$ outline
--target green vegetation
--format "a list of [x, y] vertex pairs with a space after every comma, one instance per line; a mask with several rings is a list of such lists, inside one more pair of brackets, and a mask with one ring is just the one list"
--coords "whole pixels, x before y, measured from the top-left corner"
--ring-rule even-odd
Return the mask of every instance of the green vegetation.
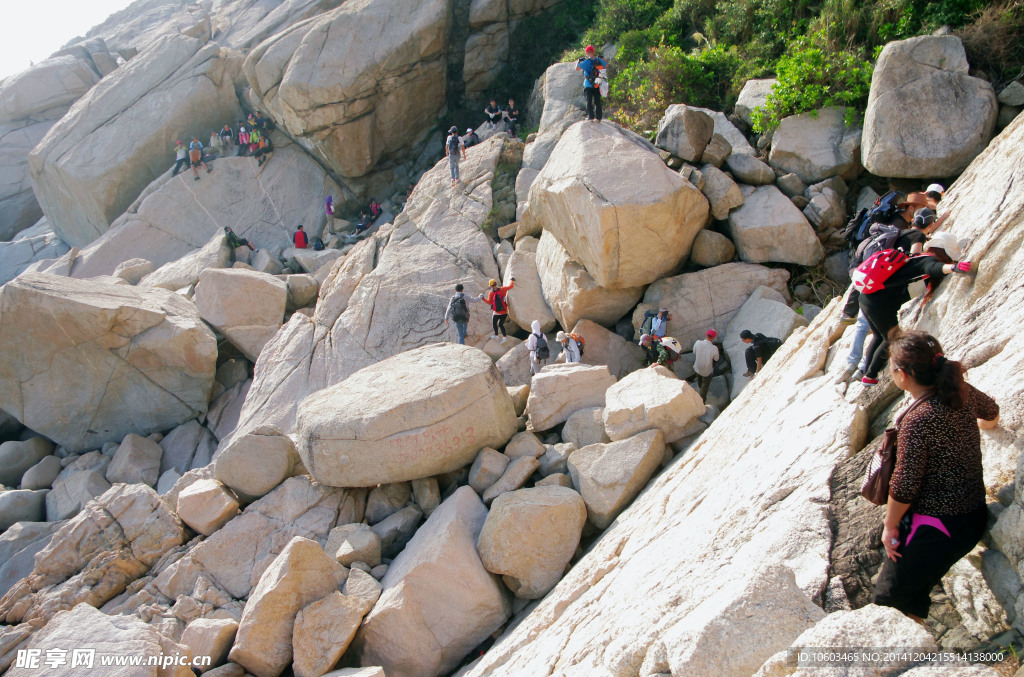
[[866, 106], [874, 59], [885, 42], [933, 32], [945, 24], [963, 38], [973, 67], [984, 72], [997, 87], [1020, 75], [1024, 62], [1024, 0], [693, 0], [599, 0], [596, 16], [573, 49], [562, 55], [565, 60], [579, 56], [582, 45], [615, 43], [620, 47], [611, 73], [609, 109], [617, 120], [643, 133], [649, 133], [668, 104], [681, 102], [723, 110], [730, 109], [747, 78], [776, 76], [779, 81], [767, 105], [754, 123], [761, 132], [774, 126], [782, 117], [831, 105], [849, 106], [851, 123]]

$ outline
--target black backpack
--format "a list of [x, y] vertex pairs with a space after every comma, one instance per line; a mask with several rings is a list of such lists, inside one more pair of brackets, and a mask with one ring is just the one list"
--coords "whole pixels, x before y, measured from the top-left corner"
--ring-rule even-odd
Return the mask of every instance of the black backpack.
[[757, 334], [758, 343], [763, 347], [763, 351], [765, 354], [763, 358], [766, 362], [780, 348], [783, 342], [779, 339], [774, 337], [768, 337], [761, 334]]
[[458, 297], [454, 297], [452, 303], [452, 311], [451, 316], [453, 321], [460, 323], [468, 322], [469, 318], [469, 314], [465, 299], [466, 298], [460, 296]]
[[506, 306], [504, 296], [497, 290], [493, 292], [492, 299], [492, 307], [494, 311], [500, 313], [506, 310]]
[[855, 248], [868, 237], [870, 226], [874, 223], [886, 223], [901, 212], [898, 205], [906, 200], [906, 194], [893, 190], [876, 199], [874, 206], [870, 209], [862, 208], [848, 223], [841, 232], [842, 236]]
[[460, 142], [458, 135], [452, 134], [448, 137], [447, 144], [450, 155], [451, 154], [457, 153], [459, 148]]
[[550, 352], [546, 337], [543, 333], [532, 334], [537, 337], [537, 341], [536, 358], [539, 360], [547, 360], [550, 356]]
[[312, 242], [314, 250], [319, 251], [324, 250], [325, 246], [321, 238], [315, 237]]

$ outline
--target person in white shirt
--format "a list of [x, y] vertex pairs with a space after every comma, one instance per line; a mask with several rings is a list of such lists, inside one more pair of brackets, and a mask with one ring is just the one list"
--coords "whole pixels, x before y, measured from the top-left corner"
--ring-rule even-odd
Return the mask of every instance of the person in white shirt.
[[569, 335], [562, 331], [556, 333], [556, 340], [562, 344], [566, 363], [579, 363], [581, 360], [581, 354], [577, 341]]
[[715, 370], [715, 362], [719, 360], [724, 356], [728, 360], [723, 348], [720, 351], [720, 344], [716, 344], [717, 332], [710, 328], [706, 333], [706, 339], [696, 341], [693, 348], [694, 358], [694, 369], [697, 374], [698, 383], [701, 399], [706, 401], [709, 389]]
[[534, 320], [531, 324], [531, 333], [527, 340], [527, 347], [530, 353], [531, 369], [531, 374], [536, 375], [546, 363], [550, 356], [550, 352], [545, 335], [541, 331], [541, 326], [538, 320]]

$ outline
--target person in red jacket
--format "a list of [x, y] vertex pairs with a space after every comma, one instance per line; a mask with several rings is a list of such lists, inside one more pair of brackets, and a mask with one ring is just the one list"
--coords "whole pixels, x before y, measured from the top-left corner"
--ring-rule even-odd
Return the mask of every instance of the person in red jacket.
[[489, 282], [489, 291], [485, 294], [480, 294], [478, 298], [492, 307], [492, 327], [494, 334], [492, 338], [497, 339], [499, 330], [502, 336], [501, 341], [503, 344], [507, 339], [507, 333], [504, 325], [507, 319], [508, 309], [506, 294], [514, 287], [515, 278], [511, 277], [509, 285], [499, 288], [497, 280], [491, 279]]
[[298, 225], [296, 231], [293, 235], [293, 243], [295, 248], [305, 249], [308, 245], [308, 239], [303, 225]]

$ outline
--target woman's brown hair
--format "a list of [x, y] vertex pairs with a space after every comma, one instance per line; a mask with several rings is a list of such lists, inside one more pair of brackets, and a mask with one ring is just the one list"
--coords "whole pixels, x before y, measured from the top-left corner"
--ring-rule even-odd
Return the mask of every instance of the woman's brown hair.
[[896, 327], [889, 335], [890, 344], [889, 348], [891, 365], [907, 374], [923, 386], [933, 388], [935, 396], [943, 403], [953, 408], [961, 408], [964, 403], [965, 382], [963, 378], [964, 368], [960, 362], [947, 359], [940, 344], [936, 338], [924, 332], [918, 331], [903, 331]]

